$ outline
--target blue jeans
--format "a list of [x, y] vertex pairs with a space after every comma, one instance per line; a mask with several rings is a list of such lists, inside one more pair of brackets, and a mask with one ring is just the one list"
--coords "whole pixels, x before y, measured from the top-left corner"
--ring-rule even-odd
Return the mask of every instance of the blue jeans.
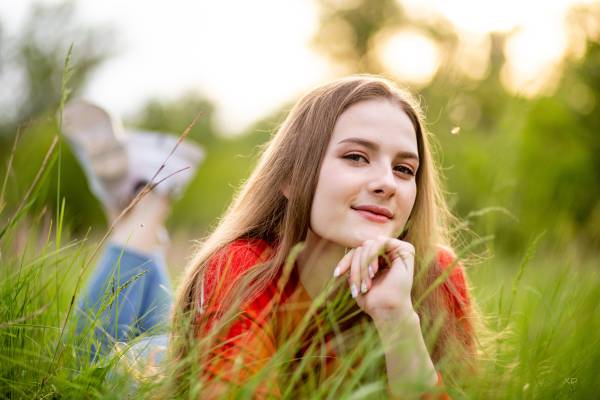
[[[169, 312], [172, 304], [172, 289], [168, 279], [164, 258], [161, 254], [145, 254], [110, 242], [106, 247], [100, 261], [93, 272], [78, 304], [77, 313], [77, 332], [82, 335], [86, 329], [92, 329], [100, 345], [99, 349], [93, 346], [92, 357], [98, 352], [103, 353], [112, 349], [115, 342], [127, 342], [144, 333], [155, 335], [166, 332]], [[166, 335], [162, 335], [160, 342], [166, 342]]]

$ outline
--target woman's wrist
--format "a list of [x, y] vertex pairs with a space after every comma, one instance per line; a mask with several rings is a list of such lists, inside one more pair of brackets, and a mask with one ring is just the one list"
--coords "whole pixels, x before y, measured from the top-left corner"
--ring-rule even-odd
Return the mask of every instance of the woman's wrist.
[[434, 386], [437, 381], [437, 375], [423, 338], [418, 315], [411, 306], [410, 310], [397, 310], [379, 314], [372, 319], [383, 344], [391, 393], [398, 391], [400, 386], [423, 383]]
[[390, 328], [397, 330], [398, 325], [407, 325], [414, 328], [418, 327], [420, 332], [420, 320], [418, 315], [411, 304], [405, 306], [394, 308], [384, 309], [371, 312], [370, 315], [376, 327], [376, 328], [386, 330]]
[[419, 315], [412, 309], [409, 311], [399, 311], [379, 314], [372, 319], [383, 345], [395, 347], [398, 343], [402, 346], [403, 343], [414, 349], [416, 344], [424, 343], [421, 329]]
[[372, 319], [384, 347], [393, 348], [420, 349], [419, 353], [423, 354], [425, 347], [418, 314], [414, 311], [408, 312], [409, 311], [382, 314]]

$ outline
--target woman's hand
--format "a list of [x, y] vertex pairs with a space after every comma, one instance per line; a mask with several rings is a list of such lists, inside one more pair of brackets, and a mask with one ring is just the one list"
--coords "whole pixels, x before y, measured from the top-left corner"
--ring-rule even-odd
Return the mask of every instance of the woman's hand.
[[371, 316], [384, 346], [390, 397], [404, 398], [408, 395], [407, 388], [413, 388], [425, 383], [429, 386], [435, 386], [437, 379], [437, 375], [423, 338], [418, 317], [413, 308], [410, 294], [413, 282], [415, 248], [410, 243], [389, 237], [379, 237], [374, 240], [367, 240], [360, 246], [350, 251], [340, 260], [334, 272], [335, 277], [348, 273], [348, 280], [353, 296], [362, 310]]
[[404, 316], [409, 316], [414, 313], [410, 295], [413, 283], [414, 261], [415, 250], [412, 244], [395, 238], [381, 236], [376, 239], [366, 241], [360, 246], [351, 250], [340, 260], [334, 272], [334, 276], [337, 277], [349, 272], [348, 281], [352, 295], [361, 309], [368, 314], [375, 320], [395, 319]]

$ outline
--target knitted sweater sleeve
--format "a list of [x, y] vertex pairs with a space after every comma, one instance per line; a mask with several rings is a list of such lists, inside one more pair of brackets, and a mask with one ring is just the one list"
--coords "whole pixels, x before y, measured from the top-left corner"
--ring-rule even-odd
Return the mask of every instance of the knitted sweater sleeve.
[[[257, 386], [254, 393], [255, 397], [277, 397], [279, 392], [274, 379], [265, 379], [256, 375], [269, 373], [263, 369], [276, 351], [276, 342], [267, 317], [271, 304], [272, 294], [268, 289], [241, 307], [241, 311], [228, 326], [224, 336], [216, 338], [212, 343], [210, 353], [201, 367], [204, 378], [213, 383], [218, 382], [221, 391], [228, 391], [250, 381], [255, 376], [263, 383]], [[221, 302], [232, 288], [239, 284], [241, 276], [250, 269], [268, 258], [269, 249], [265, 242], [255, 241], [236, 241], [229, 245], [222, 251], [211, 258], [205, 277], [203, 290], [204, 310], [208, 317], [208, 323], [203, 334], [210, 334], [210, 328], [217, 322], [216, 313], [225, 306]], [[213, 397], [219, 397], [219, 392]]]

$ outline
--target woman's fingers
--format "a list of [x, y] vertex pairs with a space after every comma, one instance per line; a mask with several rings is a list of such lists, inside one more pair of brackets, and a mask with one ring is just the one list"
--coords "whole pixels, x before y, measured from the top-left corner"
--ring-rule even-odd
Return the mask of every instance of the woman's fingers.
[[357, 297], [359, 293], [366, 294], [373, 285], [373, 281], [380, 268], [379, 261], [381, 256], [385, 262], [390, 267], [396, 264], [401, 264], [411, 276], [413, 267], [414, 251], [412, 244], [395, 239], [381, 236], [374, 240], [367, 240], [360, 246], [347, 252], [344, 256], [338, 263], [334, 271], [334, 277], [338, 277], [349, 272], [348, 282], [353, 299]]
[[362, 246], [349, 251], [340, 261], [334, 271], [334, 277], [337, 277], [349, 271], [350, 272], [348, 281], [353, 299], [357, 297], [361, 287], [361, 274], [360, 270]]
[[379, 271], [380, 267], [380, 259], [382, 260], [383, 266], [390, 266], [388, 254], [387, 256], [386, 252], [387, 245], [387, 238], [383, 237], [379, 237], [377, 240], [377, 258], [375, 259], [374, 270], [375, 275]]
[[412, 257], [414, 256], [415, 252], [414, 246], [410, 243], [393, 238], [385, 238], [383, 235], [377, 238], [382, 241], [383, 247], [383, 252], [385, 256], [390, 257], [390, 261], [393, 263], [399, 257], [403, 258], [407, 256]]
[[351, 293], [353, 298], [357, 298], [361, 281], [360, 268], [361, 258], [363, 250], [363, 247], [358, 247], [353, 255], [351, 263], [350, 274], [350, 278], [349, 280]]
[[341, 276], [343, 274], [350, 268], [351, 264], [352, 257], [356, 249], [352, 249], [346, 253], [338, 263], [335, 269], [334, 270], [334, 278]]
[[366, 257], [365, 274], [365, 279], [367, 282], [367, 290], [372, 287], [373, 280], [379, 269], [379, 257], [383, 245], [380, 240], [374, 240], [369, 243], [368, 248], [368, 257]]
[[400, 261], [400, 264], [406, 269], [408, 273], [412, 276], [414, 267], [414, 262], [415, 250], [413, 245], [407, 242], [399, 241], [398, 246], [393, 249], [392, 257], [395, 262]]
[[379, 238], [379, 239], [366, 241], [362, 246], [360, 268], [361, 281], [360, 292], [364, 295], [372, 286], [373, 280], [379, 270], [379, 257], [385, 253], [386, 238]]
[[360, 293], [365, 294], [370, 287], [370, 279], [368, 271], [369, 265], [371, 261], [372, 257], [372, 253], [373, 241], [369, 240], [364, 242], [362, 246], [360, 263], [359, 267], [360, 273]]

